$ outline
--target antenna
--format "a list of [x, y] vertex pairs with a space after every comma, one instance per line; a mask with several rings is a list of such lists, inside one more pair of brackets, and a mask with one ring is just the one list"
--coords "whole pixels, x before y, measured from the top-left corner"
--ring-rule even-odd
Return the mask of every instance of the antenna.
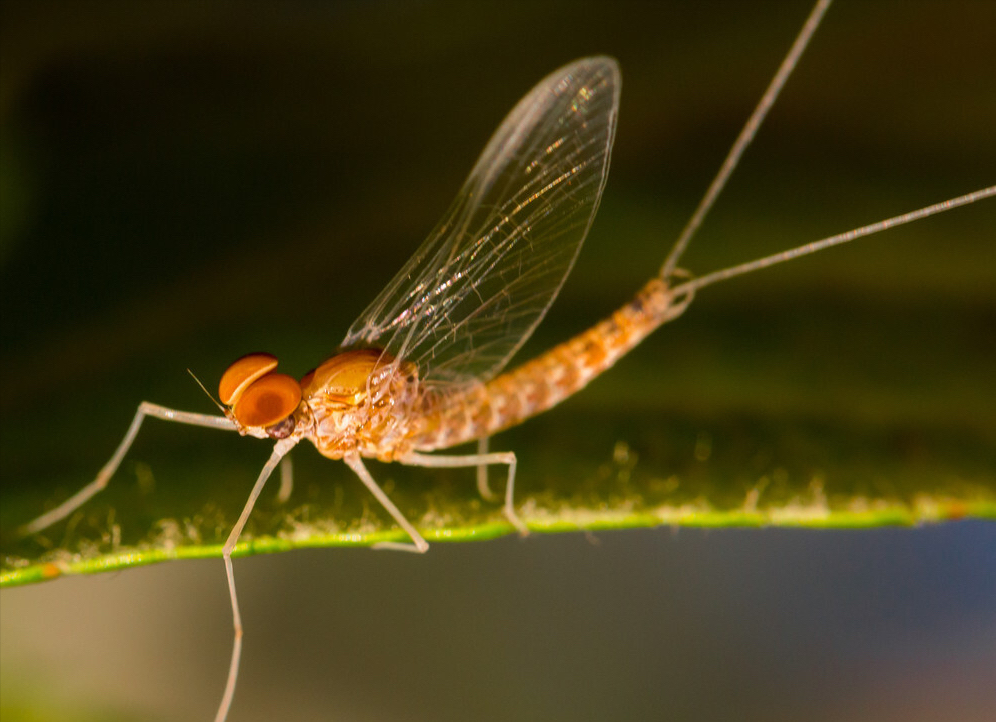
[[197, 384], [218, 408], [227, 418], [228, 415], [228, 410], [218, 401], [217, 401], [204, 385], [194, 373], [188, 367], [187, 371]]

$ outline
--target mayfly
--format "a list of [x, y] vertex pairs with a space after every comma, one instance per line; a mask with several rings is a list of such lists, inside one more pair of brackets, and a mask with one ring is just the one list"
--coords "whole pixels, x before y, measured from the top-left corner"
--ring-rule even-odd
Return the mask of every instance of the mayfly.
[[[598, 208], [607, 177], [621, 88], [618, 64], [606, 56], [575, 61], [546, 77], [516, 105], [490, 140], [449, 210], [410, 260], [350, 328], [338, 352], [299, 380], [277, 372], [277, 358], [258, 352], [238, 359], [221, 376], [218, 392], [222, 416], [180, 411], [143, 401], [117, 450], [93, 481], [67, 500], [23, 527], [23, 533], [33, 534], [66, 517], [107, 485], [147, 417], [225, 430], [276, 442], [223, 549], [235, 634], [228, 679], [215, 720], [225, 720], [234, 694], [241, 651], [242, 629], [231, 555], [267, 479], [296, 444], [307, 439], [326, 457], [344, 460], [410, 539], [410, 543], [386, 542], [377, 546], [425, 553], [429, 544], [393, 503], [366, 468], [363, 458], [427, 467], [474, 467], [481, 494], [490, 498], [485, 469], [491, 465], [505, 466], [504, 514], [522, 534], [529, 530], [514, 508], [515, 453], [487, 451], [487, 438], [551, 407], [585, 386], [662, 324], [683, 314], [697, 291], [705, 286], [994, 195], [995, 186], [747, 263], [694, 278], [677, 266], [681, 255], [780, 91], [830, 2], [819, 1], [701, 203], [660, 270], [629, 302], [606, 320], [509, 373], [502, 370], [541, 321], [571, 269]], [[465, 455], [432, 454], [476, 439], [479, 452]]]

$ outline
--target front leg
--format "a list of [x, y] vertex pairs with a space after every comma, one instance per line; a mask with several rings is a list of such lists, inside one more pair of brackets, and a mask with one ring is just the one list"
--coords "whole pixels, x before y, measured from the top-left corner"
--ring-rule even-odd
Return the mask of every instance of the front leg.
[[106, 487], [132, 444], [146, 416], [178, 423], [227, 430], [236, 430], [232, 421], [225, 417], [177, 410], [143, 401], [139, 406], [128, 430], [111, 458], [100, 471], [96, 478], [58, 506], [19, 528], [18, 532], [21, 537], [34, 534], [65, 518]]

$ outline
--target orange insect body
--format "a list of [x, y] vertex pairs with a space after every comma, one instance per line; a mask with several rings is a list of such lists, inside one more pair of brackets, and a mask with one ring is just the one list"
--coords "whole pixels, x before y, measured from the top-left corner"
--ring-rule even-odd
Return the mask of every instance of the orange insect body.
[[[663, 280], [655, 278], [643, 287], [633, 300], [602, 322], [527, 363], [488, 382], [446, 392], [432, 393], [419, 383], [416, 365], [398, 360], [380, 349], [349, 350], [331, 357], [300, 380], [303, 401], [286, 406], [287, 412], [264, 430], [274, 438], [278, 423], [293, 414], [294, 436], [310, 440], [325, 457], [339, 459], [350, 453], [389, 462], [413, 452], [443, 449], [488, 436], [515, 425], [550, 408], [583, 388], [662, 324], [678, 316], [692, 299], [687, 293], [676, 297]], [[222, 377], [222, 398], [230, 375], [243, 374], [247, 358], [275, 359], [268, 354], [256, 354], [237, 360]], [[243, 398], [251, 398], [257, 387], [275, 377], [290, 378], [270, 372], [247, 386]], [[231, 410], [236, 421], [251, 426], [239, 412], [242, 400]]]

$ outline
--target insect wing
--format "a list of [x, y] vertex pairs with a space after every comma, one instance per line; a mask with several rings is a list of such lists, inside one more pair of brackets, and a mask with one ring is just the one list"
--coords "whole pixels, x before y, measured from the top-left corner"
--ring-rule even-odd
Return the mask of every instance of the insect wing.
[[620, 90], [619, 66], [612, 58], [596, 57], [579, 60], [549, 75], [516, 105], [489, 142], [447, 213], [405, 266], [350, 328], [342, 347], [365, 345], [381, 347], [397, 358], [415, 362], [426, 384], [459, 384], [487, 380], [499, 372], [542, 319], [572, 267], [598, 207], [607, 175], [616, 122]]

